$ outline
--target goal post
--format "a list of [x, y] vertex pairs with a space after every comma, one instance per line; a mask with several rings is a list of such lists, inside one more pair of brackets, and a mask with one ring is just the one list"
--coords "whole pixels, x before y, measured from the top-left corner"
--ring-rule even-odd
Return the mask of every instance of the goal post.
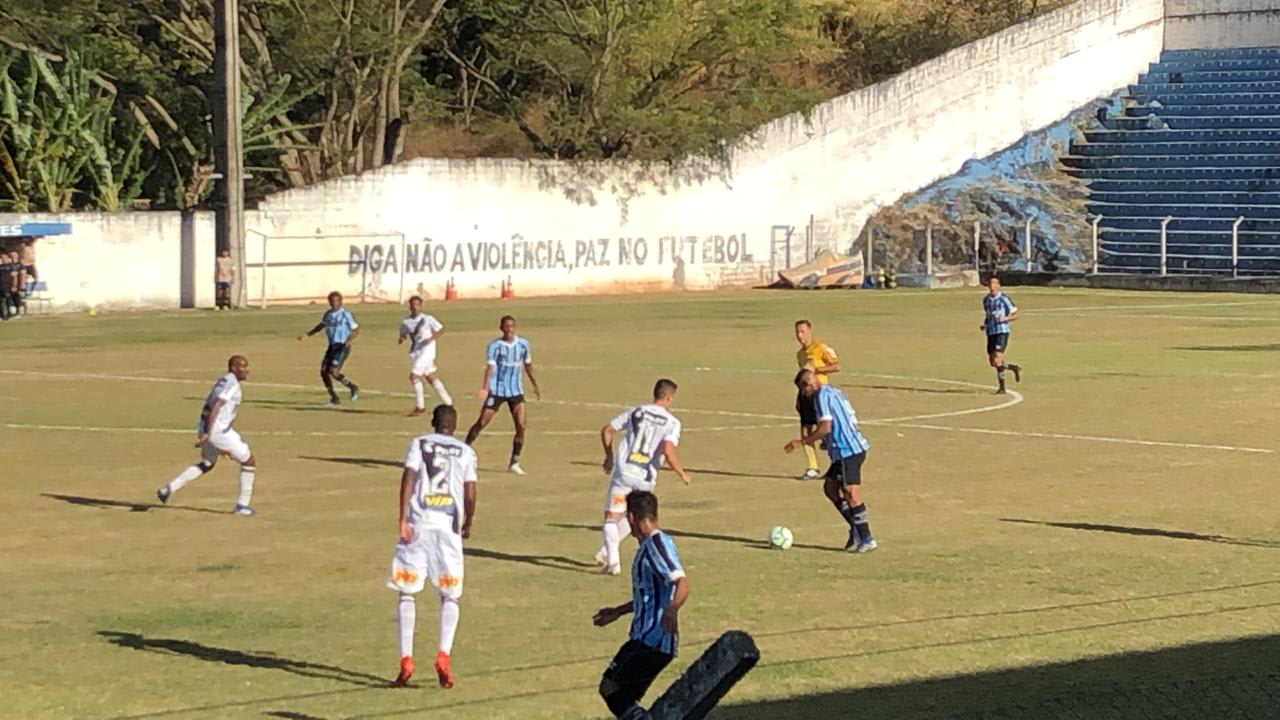
[[292, 235], [271, 235], [251, 229], [246, 232], [246, 265], [245, 282], [251, 302], [262, 309], [274, 304], [297, 304], [323, 301], [330, 291], [338, 291], [347, 298], [361, 302], [405, 302], [405, 274], [402, 263], [372, 263], [368, 247], [388, 248], [388, 253], [398, 251], [399, 258], [404, 258], [407, 237], [402, 233], [371, 233]]

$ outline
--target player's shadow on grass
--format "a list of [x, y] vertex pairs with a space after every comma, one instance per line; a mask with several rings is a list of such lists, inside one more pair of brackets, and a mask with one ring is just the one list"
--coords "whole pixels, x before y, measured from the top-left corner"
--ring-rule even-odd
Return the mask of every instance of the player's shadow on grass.
[[870, 384], [853, 383], [849, 384], [842, 384], [842, 387], [862, 389], [896, 391], [900, 392], [934, 394], [957, 395], [985, 394], [985, 390], [981, 390], [966, 388], [928, 388], [924, 387], [880, 384]]
[[[764, 539], [752, 539], [743, 537], [681, 530], [663, 527], [662, 531], [671, 537], [695, 539], [739, 544], [752, 549], [770, 549]], [[547, 523], [548, 527], [567, 530], [588, 530], [599, 533], [602, 528], [598, 525], [587, 525], [556, 523]], [[837, 547], [795, 543], [791, 548], [799, 549], [843, 553], [845, 551]]]
[[215, 514], [224, 515], [228, 512], [205, 508], [186, 506], [163, 505], [157, 503], [131, 502], [105, 498], [100, 498], [52, 493], [41, 493], [42, 496], [74, 505], [102, 509], [125, 509], [131, 512], [147, 512], [151, 510], [169, 510]]
[[350, 465], [371, 469], [380, 467], [403, 468], [403, 461], [397, 461], [373, 458], [308, 456], [302, 455], [298, 459]]
[[280, 657], [270, 653], [257, 653], [217, 647], [186, 640], [167, 638], [149, 638], [136, 633], [107, 630], [101, 630], [96, 633], [110, 643], [118, 647], [160, 654], [185, 656], [209, 662], [281, 671], [304, 677], [328, 680], [366, 687], [388, 687], [388, 681], [381, 677], [347, 669], [342, 667]]
[[1179, 346], [1171, 349], [1183, 351], [1226, 352], [1273, 352], [1280, 351], [1280, 343], [1272, 343], [1268, 344], [1230, 345], [1219, 345]]
[[1239, 546], [1276, 548], [1280, 549], [1280, 542], [1239, 538], [1220, 535], [1209, 535], [1191, 532], [1156, 528], [1134, 527], [1104, 524], [1077, 522], [1059, 522], [1012, 518], [1000, 518], [1001, 522], [1034, 525], [1056, 528], [1087, 531], [1196, 541]]
[[[759, 479], [772, 479], [793, 480], [793, 477], [782, 475], [771, 475], [699, 468], [687, 467], [686, 470], [693, 475], [702, 475]], [[579, 461], [569, 461], [571, 465], [601, 469], [601, 462]]]
[[591, 572], [595, 570], [595, 564], [576, 560], [563, 556], [512, 554], [470, 546], [464, 548], [465, 556], [531, 565], [537, 567], [577, 573]]
[[[261, 406], [267, 409], [276, 409], [303, 412], [322, 412], [365, 415], [396, 415], [396, 412], [364, 409], [349, 406], [347, 400], [337, 407], [331, 407], [323, 403], [293, 400], [252, 399], [244, 402], [245, 406]], [[185, 399], [195, 402], [202, 402], [206, 399], [192, 396]]]

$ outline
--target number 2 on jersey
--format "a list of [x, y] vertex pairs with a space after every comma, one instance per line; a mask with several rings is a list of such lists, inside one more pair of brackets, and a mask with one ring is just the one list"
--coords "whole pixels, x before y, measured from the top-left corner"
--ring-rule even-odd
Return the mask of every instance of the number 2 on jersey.
[[424, 501], [429, 495], [448, 495], [448, 471], [450, 467], [449, 457], [436, 454], [434, 446], [428, 443], [423, 443], [421, 449], [426, 475], [426, 481], [423, 494]]

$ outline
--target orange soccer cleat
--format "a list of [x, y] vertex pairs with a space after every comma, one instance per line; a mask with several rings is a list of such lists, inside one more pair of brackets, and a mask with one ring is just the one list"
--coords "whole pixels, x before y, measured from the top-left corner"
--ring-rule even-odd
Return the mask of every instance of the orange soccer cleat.
[[455, 680], [450, 665], [450, 656], [442, 651], [438, 653], [435, 664], [435, 668], [438, 676], [440, 686], [446, 689], [453, 688]]
[[412, 656], [403, 656], [400, 662], [400, 668], [399, 675], [393, 683], [393, 687], [407, 687], [410, 680], [414, 673], [414, 662]]

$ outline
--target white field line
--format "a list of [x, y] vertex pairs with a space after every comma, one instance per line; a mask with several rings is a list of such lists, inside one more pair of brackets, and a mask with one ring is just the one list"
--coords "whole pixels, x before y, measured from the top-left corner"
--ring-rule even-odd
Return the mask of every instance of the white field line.
[[[957, 416], [996, 411], [1010, 407], [1023, 401], [1022, 395], [1013, 390], [1008, 400], [996, 405], [942, 413], [894, 418], [863, 420], [862, 424], [934, 431], [966, 433], [1142, 446], [1238, 452], [1253, 454], [1278, 454], [1274, 449], [1239, 446], [1145, 440], [1141, 439], [1027, 431], [959, 427], [914, 423], [915, 420]], [[16, 430], [76, 431], [85, 432], [131, 432], [177, 434], [191, 434], [192, 429], [99, 427], [3, 423], [0, 427]], [[706, 427], [704, 431], [725, 431], [791, 427], [795, 420], [791, 416], [683, 408], [677, 412], [692, 413], [698, 412], [766, 420], [791, 420], [788, 423]], [[96, 374], [53, 373], [37, 371], [0, 370], [0, 374], [23, 375], [41, 377], [106, 379], [205, 385], [205, 381], [167, 378], [141, 378]], [[395, 431], [382, 430], [378, 431], [276, 431], [254, 432], [253, 435], [323, 437], [332, 436], [381, 436]], [[986, 386], [962, 381], [917, 378], [895, 375], [866, 375], [865, 377], [914, 380], [982, 388]], [[761, 374], [783, 374], [783, 371], [748, 369], [717, 369], [701, 367], [697, 371], [734, 372]], [[538, 433], [544, 435], [595, 435], [596, 430], [552, 430]], [[618, 409], [620, 404], [553, 401], [557, 404]], [[271, 383], [254, 383], [260, 386], [288, 389], [312, 389], [312, 386]], [[370, 394], [395, 395], [371, 390]]]
[[[78, 432], [113, 433], [172, 434], [194, 436], [194, 429], [132, 427], [107, 427], [68, 425], [12, 423], [0, 423], [0, 428], [15, 430]], [[251, 436], [286, 437], [343, 437], [393, 436], [397, 434], [397, 430], [357, 431], [300, 431], [256, 430], [246, 433]], [[793, 423], [788, 424], [693, 427], [685, 428], [684, 432], [709, 432], [744, 431], [773, 428], [792, 427]], [[529, 434], [545, 436], [598, 436], [599, 430], [553, 430], [539, 431], [530, 429]]]

